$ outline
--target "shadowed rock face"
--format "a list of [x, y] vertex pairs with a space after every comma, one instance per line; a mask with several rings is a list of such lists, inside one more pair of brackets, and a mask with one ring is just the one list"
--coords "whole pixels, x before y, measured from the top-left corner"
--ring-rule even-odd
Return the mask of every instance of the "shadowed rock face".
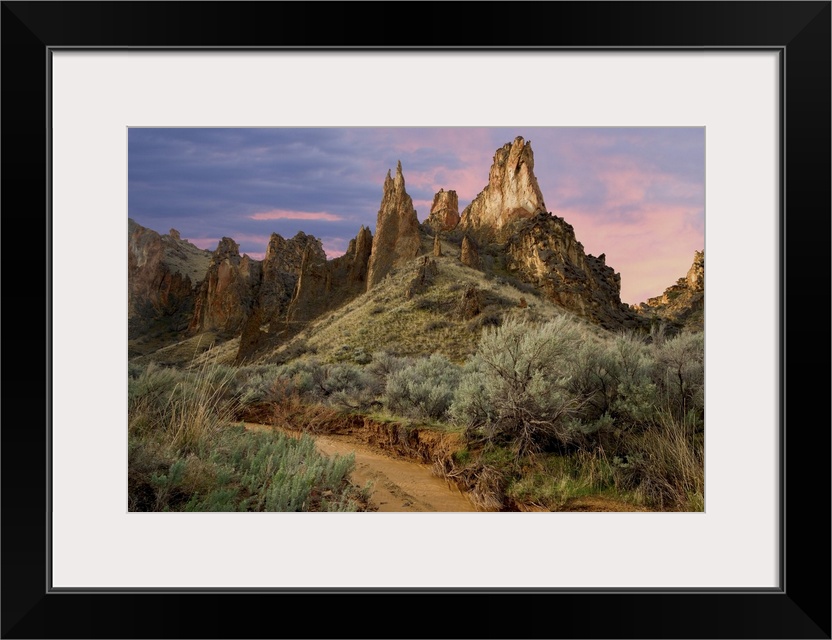
[[368, 266], [372, 244], [372, 235], [368, 229], [362, 226], [356, 238], [350, 241], [348, 249], [344, 255], [330, 261], [322, 260], [320, 255], [310, 252], [305, 256], [298, 284], [287, 315], [287, 325], [304, 324], [352, 299], [366, 290]]
[[482, 266], [477, 244], [466, 234], [463, 238], [461, 247], [460, 260], [464, 265], [474, 269], [480, 269]]
[[240, 330], [248, 317], [254, 302], [262, 271], [260, 262], [251, 260], [247, 255], [240, 257], [239, 246], [233, 239], [224, 237], [220, 241], [212, 256], [206, 275], [197, 294], [193, 316], [189, 328], [189, 332], [214, 331], [225, 334], [232, 334]]
[[204, 277], [211, 259], [211, 254], [181, 239], [178, 231], [172, 228], [168, 235], [161, 235], [128, 219], [128, 334], [131, 339], [147, 332], [160, 329], [180, 331], [187, 327], [194, 304], [197, 288]]
[[445, 191], [441, 189], [435, 195], [426, 224], [436, 233], [453, 230], [458, 225], [460, 218], [457, 193], [453, 190]]
[[459, 224], [462, 229], [472, 233], [481, 241], [501, 239], [505, 236], [504, 228], [515, 220], [531, 217], [546, 210], [543, 197], [533, 172], [534, 161], [531, 143], [518, 136], [512, 143], [508, 143], [496, 151], [490, 171], [488, 184], [464, 210]]
[[627, 305], [620, 301], [620, 275], [606, 265], [604, 255], [596, 257], [585, 253], [582, 244], [576, 240], [573, 227], [560, 218], [545, 212], [512, 225], [512, 234], [505, 243], [508, 268], [513, 271], [522, 279], [539, 287], [551, 301], [610, 329], [615, 329], [635, 326], [640, 321]]
[[377, 219], [377, 224], [368, 266], [367, 291], [379, 282], [394, 268], [418, 256], [421, 246], [418, 218], [410, 197], [405, 190], [405, 184], [400, 161], [397, 167], [395, 178], [391, 178], [390, 173], [386, 176], [383, 188], [383, 196]]
[[350, 241], [347, 253], [328, 262], [320, 241], [313, 236], [300, 233], [290, 240], [285, 240], [277, 234], [272, 235], [263, 266], [263, 275], [255, 305], [243, 328], [237, 358], [240, 363], [263, 350], [276, 346], [298, 333], [309, 321], [366, 291], [367, 268], [372, 244], [372, 236], [369, 230], [362, 226], [356, 238]]
[[285, 330], [286, 313], [293, 298], [306, 254], [319, 255], [325, 262], [325, 254], [319, 239], [300, 232], [288, 240], [273, 232], [271, 236], [262, 265], [261, 277], [255, 286], [256, 290], [252, 306], [242, 327], [238, 359], [244, 359], [260, 349], [280, 341]]

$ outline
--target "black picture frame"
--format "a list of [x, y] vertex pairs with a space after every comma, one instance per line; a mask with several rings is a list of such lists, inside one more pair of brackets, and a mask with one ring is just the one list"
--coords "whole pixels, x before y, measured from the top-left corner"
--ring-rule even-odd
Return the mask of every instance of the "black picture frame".
[[[2, 2], [2, 217], [3, 315], [2, 460], [1, 621], [3, 638], [234, 637], [830, 638], [830, 413], [829, 409], [830, 171], [830, 2], [741, 2], [344, 3], [222, 2]], [[767, 49], [779, 51], [781, 64], [781, 248], [781, 487], [784, 506], [781, 523], [781, 588], [773, 590], [594, 591], [458, 591], [446, 590], [265, 592], [220, 590], [166, 593], [52, 592], [48, 580], [49, 389], [60, 382], [50, 378], [51, 292], [46, 258], [51, 254], [49, 182], [49, 52], [62, 47], [87, 48], [366, 48], [462, 48], [472, 50], [546, 48], [657, 50], [679, 47], [704, 50]], [[397, 626], [387, 626], [392, 611]]]

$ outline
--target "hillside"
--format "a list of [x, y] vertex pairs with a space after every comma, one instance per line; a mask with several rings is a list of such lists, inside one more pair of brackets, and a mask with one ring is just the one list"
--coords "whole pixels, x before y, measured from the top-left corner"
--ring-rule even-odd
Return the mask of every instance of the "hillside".
[[569, 222], [547, 211], [534, 174], [534, 158], [530, 143], [519, 137], [496, 150], [486, 186], [460, 214], [456, 191], [440, 189], [424, 222], [419, 221], [407, 188], [401, 163], [384, 178], [375, 234], [362, 226], [343, 257], [328, 260], [319, 239], [301, 232], [288, 240], [273, 232], [262, 261], [241, 254], [233, 238], [222, 238], [214, 252], [203, 251], [180, 239], [175, 229], [165, 236], [129, 221], [130, 300], [130, 354], [161, 362], [181, 363], [208, 344], [222, 345], [222, 360], [239, 363], [284, 361], [296, 354], [311, 352], [329, 360], [360, 359], [379, 348], [406, 355], [438, 352], [460, 362], [473, 352], [481, 328], [512, 315], [546, 318], [559, 311], [573, 314], [595, 327], [612, 331], [647, 331], [658, 322], [666, 325], [669, 332], [703, 327], [704, 257], [699, 252], [688, 276], [645, 303], [632, 307], [620, 301], [620, 276], [601, 256], [587, 254]]
[[[129, 221], [129, 289], [130, 503], [133, 510], [384, 510], [396, 494], [396, 509], [423, 509], [440, 501], [416, 502], [405, 481], [377, 471], [384, 490], [358, 486], [369, 467], [356, 470], [354, 458], [320, 456], [326, 442], [334, 453], [350, 442], [373, 447], [376, 453], [424, 465], [465, 494], [463, 504], [479, 510], [703, 510], [704, 504], [704, 252], [697, 252], [687, 275], [647, 302], [631, 307], [620, 300], [621, 277], [602, 255], [588, 255], [570, 223], [546, 209], [534, 172], [532, 145], [519, 137], [496, 150], [486, 186], [460, 214], [456, 191], [437, 191], [428, 216], [420, 223], [400, 163], [384, 177], [375, 230], [361, 227], [342, 256], [328, 260], [320, 238], [301, 232], [288, 239], [272, 232], [262, 261], [243, 254], [234, 238], [223, 237], [213, 252], [201, 251], [172, 231], [165, 236]], [[296, 436], [299, 431], [320, 437], [317, 443]], [[362, 466], [378, 456], [363, 450]]]

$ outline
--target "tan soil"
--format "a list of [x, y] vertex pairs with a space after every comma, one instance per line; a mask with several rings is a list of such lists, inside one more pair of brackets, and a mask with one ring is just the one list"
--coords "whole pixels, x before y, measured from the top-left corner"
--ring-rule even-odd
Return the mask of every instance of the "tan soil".
[[[315, 435], [317, 450], [328, 456], [355, 453], [355, 469], [350, 480], [357, 486], [364, 487], [368, 481], [372, 482], [371, 509], [381, 512], [472, 512], [477, 511], [473, 504], [459, 489], [433, 474], [430, 465], [390, 457], [356, 440], [348, 435]], [[246, 427], [250, 429], [272, 430], [272, 426], [247, 422]], [[280, 430], [289, 435], [299, 437], [298, 431]]]
[[[371, 482], [370, 510], [382, 512], [472, 512], [479, 511], [467, 496], [457, 487], [433, 474], [431, 466], [387, 452], [367, 441], [366, 429], [357, 431], [348, 429], [339, 434], [314, 435], [317, 448], [322, 454], [329, 456], [355, 453], [355, 469], [351, 476], [351, 482], [360, 488]], [[647, 508], [601, 496], [584, 496], [568, 499], [559, 512], [650, 512]], [[541, 506], [517, 504], [516, 508], [522, 512], [549, 511]], [[255, 422], [245, 422], [246, 428], [256, 430], [271, 430], [276, 427]], [[279, 428], [281, 432], [294, 437], [300, 437], [301, 431]]]

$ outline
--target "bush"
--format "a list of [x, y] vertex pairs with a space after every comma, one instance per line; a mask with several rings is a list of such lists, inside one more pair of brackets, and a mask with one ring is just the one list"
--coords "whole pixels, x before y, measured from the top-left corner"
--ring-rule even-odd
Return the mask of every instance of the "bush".
[[[191, 372], [149, 366], [129, 381], [128, 424], [128, 507], [130, 511], [223, 511], [256, 510], [295, 511], [355, 510], [361, 508], [364, 493], [349, 484], [347, 479], [355, 461], [350, 457], [325, 458], [316, 452], [313, 441], [308, 438], [294, 439], [278, 433], [251, 433], [231, 421], [237, 403], [228, 392], [233, 370], [206, 364]], [[258, 375], [268, 372], [244, 371]]]
[[581, 335], [575, 324], [565, 315], [542, 325], [535, 325], [509, 317], [501, 328], [484, 330], [476, 355], [469, 364], [458, 388], [451, 410], [453, 417], [467, 427], [470, 435], [480, 435], [491, 441], [510, 442], [518, 456], [537, 452], [551, 445], [563, 446], [571, 442], [577, 434], [569, 427], [585, 403], [585, 399], [574, 395], [570, 388], [569, 360], [580, 345]]
[[664, 393], [668, 407], [676, 418], [680, 419], [692, 412], [696, 416], [704, 416], [704, 334], [684, 332], [658, 346], [656, 356], [656, 367], [655, 381]]
[[427, 358], [420, 359], [388, 375], [384, 398], [384, 403], [389, 410], [400, 415], [437, 420], [444, 418], [454, 397], [460, 376], [460, 369], [441, 354], [434, 354]]

